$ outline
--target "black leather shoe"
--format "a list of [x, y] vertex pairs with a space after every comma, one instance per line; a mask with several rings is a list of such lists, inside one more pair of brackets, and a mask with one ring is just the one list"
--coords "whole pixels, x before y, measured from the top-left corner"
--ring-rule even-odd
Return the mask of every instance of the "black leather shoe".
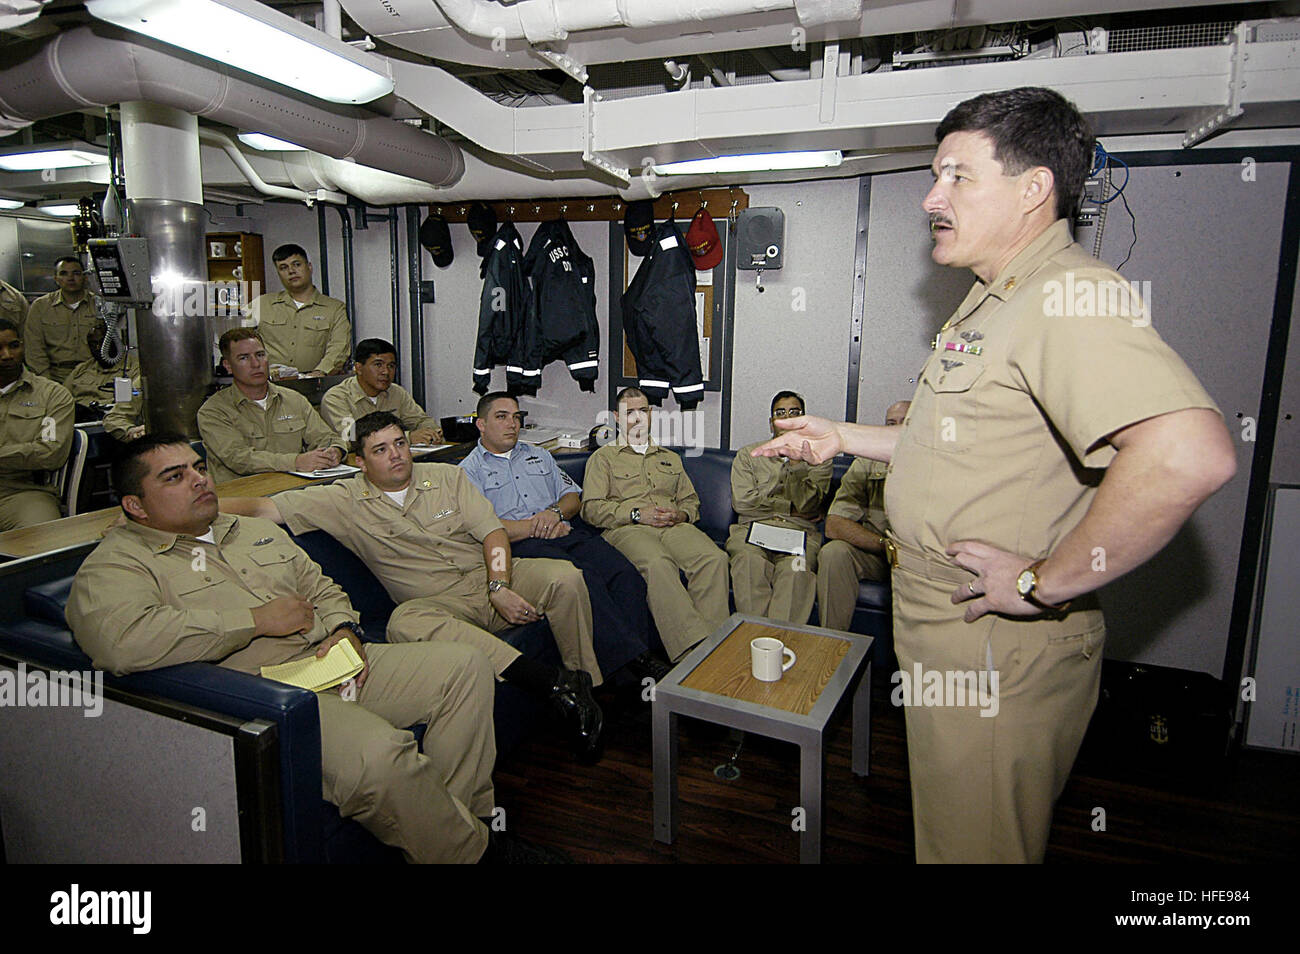
[[647, 651], [626, 664], [624, 668], [639, 682], [647, 677], [653, 679], [656, 684], [666, 677], [674, 668], [672, 664]]
[[574, 860], [563, 851], [535, 844], [511, 833], [489, 829], [489, 840], [487, 848], [479, 860], [478, 864], [571, 864]]
[[563, 670], [549, 697], [552, 705], [561, 715], [570, 728], [574, 755], [581, 761], [589, 762], [597, 759], [603, 728], [603, 712], [592, 695], [592, 680], [588, 672]]

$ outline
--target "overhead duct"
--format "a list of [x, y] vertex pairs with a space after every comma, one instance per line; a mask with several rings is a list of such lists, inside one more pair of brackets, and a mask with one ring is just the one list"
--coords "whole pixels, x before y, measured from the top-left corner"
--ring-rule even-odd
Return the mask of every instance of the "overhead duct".
[[459, 147], [415, 127], [353, 107], [326, 108], [310, 98], [260, 86], [238, 77], [233, 71], [175, 53], [100, 24], [67, 31], [52, 38], [12, 50], [11, 65], [0, 71], [0, 134], [11, 133], [35, 121], [83, 109], [129, 101], [149, 101], [251, 131], [266, 130], [315, 151], [441, 186], [454, 184], [465, 169]]

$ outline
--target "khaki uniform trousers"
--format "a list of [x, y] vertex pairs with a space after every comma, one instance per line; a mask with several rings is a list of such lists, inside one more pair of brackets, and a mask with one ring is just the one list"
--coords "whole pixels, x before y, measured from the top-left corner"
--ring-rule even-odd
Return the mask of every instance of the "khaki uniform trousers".
[[805, 533], [805, 554], [798, 556], [771, 551], [746, 542], [749, 525], [737, 524], [730, 529], [726, 547], [729, 556], [732, 591], [737, 611], [801, 625], [808, 621], [817, 591], [817, 568], [822, 543], [816, 531]]
[[[386, 637], [391, 644], [429, 640], [463, 642], [482, 650], [498, 675], [521, 655], [517, 649], [491, 634], [513, 626], [497, 613], [488, 597], [486, 568], [478, 568], [463, 575], [458, 581], [435, 596], [421, 597], [402, 602], [390, 617]], [[593, 624], [589, 595], [580, 569], [565, 560], [518, 558], [512, 561], [510, 588], [546, 616], [565, 668], [587, 672], [598, 687], [603, 680], [592, 643]]]
[[[726, 556], [708, 536], [691, 523], [682, 523], [669, 528], [629, 525], [604, 531], [604, 537], [633, 563], [647, 583], [647, 601], [669, 659], [675, 661], [719, 627], [729, 616], [728, 562]], [[681, 585], [680, 573], [686, 573], [687, 587]]]
[[818, 558], [816, 588], [820, 625], [826, 628], [843, 631], [848, 631], [856, 607], [860, 580], [883, 582], [889, 579], [889, 571], [882, 555], [867, 552], [842, 540], [830, 540], [825, 543]]
[[0, 490], [0, 531], [7, 531], [61, 518], [58, 499], [54, 494], [37, 490], [10, 492]]
[[[474, 863], [484, 853], [488, 839], [487, 827], [477, 818], [492, 815], [494, 798], [491, 776], [496, 756], [493, 723], [494, 688], [491, 667], [483, 655], [463, 646], [419, 644], [407, 645], [366, 644], [369, 671], [357, 701], [343, 701], [337, 689], [317, 693], [321, 733], [323, 794], [346, 817], [354, 818], [382, 842], [400, 848], [410, 863]], [[406, 726], [426, 723], [423, 755]]]
[[901, 671], [913, 678], [919, 663], [923, 673], [964, 673], [991, 670], [998, 675], [996, 701], [986, 707], [968, 698], [967, 705], [922, 705], [914, 688], [906, 719], [917, 862], [922, 863], [1040, 863], [1045, 855], [1054, 804], [1065, 786], [1098, 697], [1104, 632], [1101, 612], [1095, 609], [1072, 612], [1064, 619], [1012, 619], [989, 614], [969, 624], [962, 620], [963, 604], [951, 604], [951, 593], [974, 577], [961, 568], [920, 563], [902, 553], [892, 575], [895, 647]]

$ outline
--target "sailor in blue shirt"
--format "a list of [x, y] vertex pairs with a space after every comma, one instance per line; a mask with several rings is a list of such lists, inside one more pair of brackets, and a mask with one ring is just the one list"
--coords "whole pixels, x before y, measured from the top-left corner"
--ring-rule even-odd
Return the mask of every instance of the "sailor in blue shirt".
[[590, 597], [593, 616], [593, 645], [602, 672], [613, 673], [624, 667], [633, 678], [661, 678], [671, 667], [650, 652], [651, 626], [644, 580], [629, 561], [578, 518], [581, 489], [558, 465], [546, 449], [518, 442], [521, 415], [515, 398], [502, 391], [485, 394], [478, 403], [476, 424], [481, 436], [479, 443], [459, 465], [492, 504], [507, 533], [514, 556], [565, 559], [581, 569]]

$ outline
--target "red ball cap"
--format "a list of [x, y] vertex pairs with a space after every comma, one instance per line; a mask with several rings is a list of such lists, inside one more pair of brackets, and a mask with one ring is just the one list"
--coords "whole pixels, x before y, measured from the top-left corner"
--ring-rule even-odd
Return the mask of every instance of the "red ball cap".
[[692, 255], [697, 270], [711, 270], [722, 260], [723, 251], [718, 232], [712, 218], [705, 208], [701, 207], [694, 216], [685, 235], [686, 243]]

